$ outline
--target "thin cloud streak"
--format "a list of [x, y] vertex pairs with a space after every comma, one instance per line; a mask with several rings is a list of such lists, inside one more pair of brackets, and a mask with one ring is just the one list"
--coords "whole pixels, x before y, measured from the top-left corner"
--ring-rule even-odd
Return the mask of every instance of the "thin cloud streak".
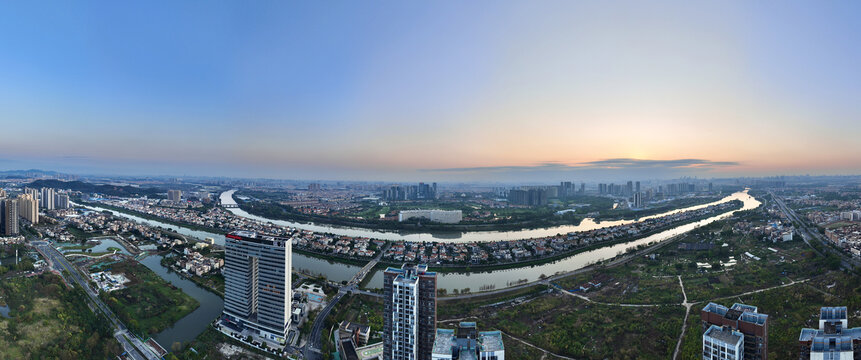
[[737, 166], [742, 165], [735, 161], [714, 161], [703, 159], [691, 159], [657, 160], [625, 158], [615, 158], [572, 164], [566, 164], [555, 162], [547, 162], [535, 165], [519, 166], [464, 167], [458, 168], [423, 169], [420, 171], [433, 172], [524, 172], [547, 171], [566, 171], [608, 169], [630, 170], [635, 169], [694, 169], [705, 170]]

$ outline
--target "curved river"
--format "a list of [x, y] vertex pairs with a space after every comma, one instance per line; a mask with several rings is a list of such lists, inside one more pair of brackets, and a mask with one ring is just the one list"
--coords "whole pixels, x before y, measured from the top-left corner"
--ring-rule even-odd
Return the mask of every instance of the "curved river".
[[[482, 242], [506, 240], [515, 240], [553, 236], [573, 232], [587, 231], [602, 228], [633, 223], [653, 218], [661, 217], [684, 211], [704, 208], [708, 206], [735, 200], [741, 200], [747, 194], [744, 192], [737, 192], [714, 202], [678, 209], [637, 219], [605, 221], [598, 222], [591, 218], [586, 218], [577, 225], [563, 225], [545, 228], [515, 230], [507, 231], [471, 231], [467, 232], [449, 231], [420, 232], [408, 231], [389, 231], [324, 224], [304, 223], [282, 220], [271, 219], [251, 214], [237, 207], [227, 209], [235, 214], [250, 219], [265, 222], [270, 222], [277, 225], [290, 227], [322, 233], [326, 233], [344, 236], [373, 238], [388, 240], [454, 242]], [[221, 193], [220, 198], [222, 204], [236, 204], [233, 195], [237, 190], [232, 190]]]
[[[633, 241], [601, 248], [577, 254], [555, 262], [523, 268], [467, 273], [439, 273], [437, 287], [447, 289], [450, 294], [455, 289], [470, 288], [472, 292], [490, 288], [499, 289], [525, 282], [537, 281], [543, 275], [547, 276], [576, 270], [597, 262], [613, 258], [641, 245], [661, 242], [700, 226], [729, 217], [737, 211], [753, 209], [762, 204], [744, 191], [735, 193], [713, 204], [738, 199], [744, 204], [741, 209], [727, 212], [695, 222], [682, 225]], [[220, 312], [223, 302], [220, 297], [173, 273], [160, 265], [160, 255], [151, 255], [140, 261], [166, 280], [177, 286], [201, 303], [201, 307], [156, 336], [160, 344], [168, 347], [175, 341], [188, 341], [199, 335]], [[485, 241], [554, 235], [561, 232], [580, 231], [635, 222], [631, 220], [608, 221], [597, 224], [588, 219], [579, 225], [520, 231], [467, 233], [463, 241]], [[294, 253], [292, 259], [293, 269], [305, 273], [325, 275], [329, 279], [336, 282], [348, 280], [360, 270], [358, 266], [342, 264]], [[438, 240], [434, 234], [405, 234], [359, 229], [298, 224], [248, 215], [252, 219], [266, 221], [285, 226], [292, 226], [304, 229], [354, 236], [375, 236], [379, 234], [388, 234], [385, 238], [411, 240]], [[223, 235], [160, 222], [112, 210], [115, 215], [152, 226], [165, 228], [183, 235], [202, 239], [210, 236], [223, 245]], [[372, 289], [382, 287], [382, 271], [375, 271], [366, 287]], [[649, 217], [661, 216], [681, 211], [701, 208], [711, 204], [704, 204]], [[233, 208], [234, 213], [241, 215], [246, 212]], [[232, 202], [232, 192], [224, 192], [222, 197], [228, 194]], [[104, 208], [86, 206], [96, 210], [109, 210]]]

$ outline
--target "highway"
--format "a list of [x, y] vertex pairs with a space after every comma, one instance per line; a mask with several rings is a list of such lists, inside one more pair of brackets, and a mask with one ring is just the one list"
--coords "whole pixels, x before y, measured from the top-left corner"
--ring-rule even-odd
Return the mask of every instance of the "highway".
[[771, 190], [769, 193], [783, 213], [792, 221], [799, 225], [798, 232], [801, 234], [803, 241], [820, 254], [825, 255], [810, 244], [810, 239], [815, 239], [819, 241], [825, 251], [838, 256], [841, 260], [841, 267], [848, 269], [852, 269], [859, 266], [859, 262], [846, 252], [835, 249], [829, 245], [830, 243], [819, 231], [810, 229], [806, 221], [800, 219], [794, 211], [784, 204], [783, 199], [774, 194]]
[[129, 332], [125, 326], [107, 306], [98, 298], [98, 294], [90, 288], [88, 280], [58, 251], [48, 241], [31, 241], [30, 245], [34, 247], [46, 260], [54, 269], [65, 275], [64, 270], [71, 279], [81, 287], [87, 295], [91, 303], [91, 308], [100, 310], [111, 323], [115, 330], [114, 335], [115, 337], [129, 356], [136, 360], [155, 360], [161, 358], [140, 340]]

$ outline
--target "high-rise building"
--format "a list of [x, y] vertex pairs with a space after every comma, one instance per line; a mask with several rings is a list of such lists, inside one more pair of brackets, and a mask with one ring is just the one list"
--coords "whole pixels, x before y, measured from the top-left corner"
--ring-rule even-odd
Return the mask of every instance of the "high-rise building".
[[0, 199], [6, 198], [7, 196], [7, 195], [4, 189], [0, 189]]
[[504, 347], [500, 331], [493, 331], [479, 332], [475, 322], [460, 322], [456, 330], [446, 329], [437, 329], [433, 347], [432, 360], [504, 360]]
[[635, 192], [638, 193], [642, 190], [641, 189], [640, 181], [636, 181], [635, 184]]
[[580, 187], [579, 193], [582, 195], [583, 194], [585, 194], [585, 183], [581, 182]]
[[643, 204], [643, 194], [640, 192], [636, 192], [633, 197], [634, 208], [638, 208], [636, 209], [642, 208]]
[[27, 220], [33, 224], [38, 224], [39, 219], [38, 206], [38, 202], [29, 194], [22, 194], [17, 197], [18, 212], [19, 216]]
[[2, 201], [2, 209], [0, 209], [0, 213], [2, 213], [3, 217], [2, 221], [3, 225], [2, 234], [4, 236], [11, 236], [18, 235], [19, 231], [18, 226], [18, 212], [17, 201], [13, 199], [6, 199]]
[[801, 359], [823, 359], [848, 360], [861, 359], [861, 327], [852, 328], [848, 327], [847, 307], [823, 307], [820, 311], [819, 329], [803, 328], [799, 338], [801, 349]]
[[633, 194], [634, 189], [633, 188], [633, 182], [631, 181], [627, 181], [625, 193], [625, 195], [629, 195]]
[[721, 327], [727, 327], [733, 330], [737, 330], [743, 334], [743, 359], [748, 360], [767, 360], [768, 353], [767, 349], [768, 337], [768, 315], [759, 313], [757, 307], [749, 305], [736, 303], [730, 308], [714, 303], [710, 303], [701, 310], [701, 319], [704, 332], [714, 325]]
[[389, 267], [384, 273], [384, 326], [383, 333], [384, 351], [383, 356], [384, 360], [431, 360], [435, 335], [436, 315], [436, 273], [427, 271], [427, 265], [418, 265], [404, 264], [400, 269]]
[[284, 343], [289, 329], [292, 297], [291, 274], [292, 243], [290, 239], [267, 236], [248, 231], [235, 231], [226, 235], [225, 246], [225, 260], [223, 274], [225, 279], [224, 314], [222, 320], [232, 324], [236, 329], [252, 329], [262, 338]]
[[702, 348], [703, 360], [740, 360], [744, 359], [744, 334], [727, 326], [721, 327], [716, 325], [712, 325], [704, 332], [702, 340]]
[[181, 200], [182, 195], [182, 191], [180, 190], [168, 190], [167, 196], [170, 201], [176, 202], [180, 202]]
[[42, 208], [47, 210], [51, 210], [55, 209], [54, 198], [55, 200], [55, 190], [51, 188], [41, 188], [41, 194], [40, 201]]
[[57, 209], [67, 209], [71, 206], [70, 205], [69, 195], [65, 194], [57, 194], [55, 200], [55, 205]]

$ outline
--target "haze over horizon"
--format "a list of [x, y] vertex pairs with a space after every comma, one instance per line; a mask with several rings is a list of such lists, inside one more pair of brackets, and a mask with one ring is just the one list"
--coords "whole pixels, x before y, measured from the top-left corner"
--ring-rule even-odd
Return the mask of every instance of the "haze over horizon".
[[714, 177], [861, 173], [861, 68], [861, 49], [857, 45], [861, 18], [860, 3], [750, 2], [610, 2], [592, 3], [540, 2], [399, 3], [381, 2], [334, 4], [259, 3], [252, 5], [156, 2], [136, 4], [0, 3], [0, 169], [41, 169], [80, 173], [130, 175], [160, 174], [303, 179], [410, 181], [542, 181], [607, 179], [616, 177], [667, 178], [683, 176]]

